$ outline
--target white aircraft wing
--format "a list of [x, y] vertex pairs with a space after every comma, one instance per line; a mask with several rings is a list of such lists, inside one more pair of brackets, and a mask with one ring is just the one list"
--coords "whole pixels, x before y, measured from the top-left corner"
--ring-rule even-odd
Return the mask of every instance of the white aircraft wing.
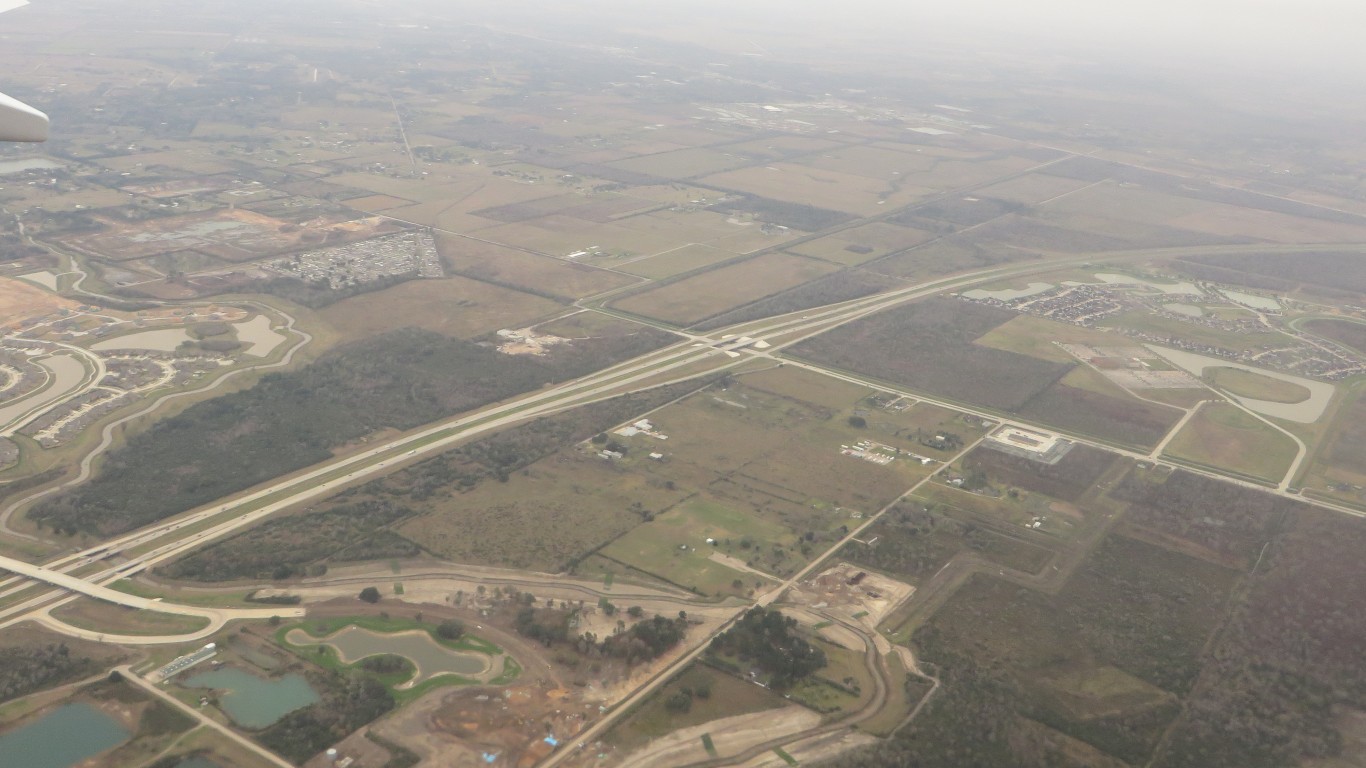
[[48, 117], [42, 112], [0, 92], [0, 141], [31, 142], [47, 141], [49, 130]]
[[[47, 140], [49, 132], [48, 118], [44, 113], [0, 92], [0, 141], [40, 142]], [[0, 0], [0, 14], [27, 5], [25, 0]]]

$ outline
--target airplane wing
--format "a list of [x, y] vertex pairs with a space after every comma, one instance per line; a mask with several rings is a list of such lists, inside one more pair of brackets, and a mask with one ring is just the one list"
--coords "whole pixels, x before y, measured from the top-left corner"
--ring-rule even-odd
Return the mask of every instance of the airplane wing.
[[49, 130], [48, 117], [42, 112], [0, 92], [0, 141], [31, 142], [47, 141]]
[[[0, 141], [39, 142], [47, 140], [49, 129], [48, 118], [44, 113], [0, 92]], [[0, 0], [0, 14], [26, 5], [26, 0]]]

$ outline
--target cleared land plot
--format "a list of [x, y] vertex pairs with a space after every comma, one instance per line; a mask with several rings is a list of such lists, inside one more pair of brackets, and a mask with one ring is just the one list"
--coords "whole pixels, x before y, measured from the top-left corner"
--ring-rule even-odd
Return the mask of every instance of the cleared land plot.
[[840, 231], [836, 234], [799, 244], [788, 249], [790, 252], [846, 265], [856, 265], [925, 242], [933, 237], [931, 233], [912, 228], [884, 222], [874, 222], [862, 226]]
[[742, 563], [755, 562], [754, 549], [793, 545], [798, 540], [798, 535], [782, 526], [705, 497], [690, 500], [635, 528], [600, 550], [601, 555], [705, 595], [738, 593], [744, 595], [759, 576], [740, 567], [731, 567], [726, 560], [713, 556], [719, 552]]
[[[65, 239], [66, 244], [110, 260], [119, 261], [143, 258], [162, 253], [192, 249], [232, 262], [251, 260], [287, 250], [308, 243], [303, 235], [310, 234], [316, 243], [322, 240], [321, 227], [295, 228], [289, 232], [284, 221], [247, 210], [235, 209], [150, 220], [133, 225], [121, 225], [96, 234], [71, 236]], [[390, 226], [389, 232], [398, 228]]]
[[366, 338], [404, 327], [413, 326], [460, 338], [470, 338], [501, 329], [523, 327], [533, 320], [559, 311], [563, 305], [545, 298], [461, 277], [412, 280], [383, 290], [354, 296], [335, 303], [320, 311], [319, 315], [348, 339]]
[[1167, 446], [1166, 454], [1198, 464], [1224, 469], [1234, 473], [1272, 482], [1280, 482], [1296, 455], [1297, 447], [1289, 437], [1229, 403], [1207, 403]]
[[737, 257], [736, 253], [706, 245], [694, 244], [619, 266], [622, 271], [653, 279], [660, 279], [706, 267], [716, 263]]
[[1206, 369], [1204, 379], [1213, 386], [1227, 391], [1237, 396], [1280, 403], [1294, 403], [1303, 402], [1313, 395], [1307, 388], [1293, 382], [1262, 375], [1252, 371], [1226, 367], [1211, 367]]
[[835, 270], [834, 265], [812, 259], [778, 253], [772, 253], [647, 290], [614, 302], [613, 306], [622, 310], [680, 325], [691, 324], [746, 303], [757, 300], [809, 281]]
[[1075, 362], [1076, 358], [1057, 344], [1082, 344], [1090, 346], [1126, 346], [1130, 344], [1126, 338], [1117, 334], [1094, 330], [1030, 315], [1020, 314], [976, 339], [974, 343], [980, 345], [1062, 363]]
[[794, 354], [819, 363], [862, 373], [946, 398], [1003, 410], [1019, 408], [1063, 377], [1073, 366], [973, 344], [974, 340], [1017, 316], [1012, 311], [946, 298], [932, 298], [871, 315], [792, 347]]
[[524, 290], [537, 295], [575, 299], [596, 294], [632, 283], [632, 277], [590, 267], [564, 262], [489, 243], [438, 233], [436, 240], [438, 250], [446, 264], [457, 274], [480, 281]]
[[[782, 697], [766, 689], [697, 662], [664, 686], [605, 736], [605, 740], [625, 752], [641, 747], [652, 740], [681, 729], [736, 715], [782, 708], [789, 705]], [[684, 712], [669, 709], [665, 703], [685, 689], [690, 690], [691, 706]], [[705, 696], [697, 695], [701, 691], [707, 691]]]
[[1126, 537], [1109, 537], [1055, 596], [1048, 596], [994, 578], [975, 576], [914, 636], [926, 659], [951, 666], [998, 666], [1019, 688], [1017, 711], [1121, 759], [1140, 763], [1150, 754], [1166, 726], [1177, 714], [1176, 698], [1189, 691], [1199, 671], [1202, 647], [1218, 624], [1236, 572]]

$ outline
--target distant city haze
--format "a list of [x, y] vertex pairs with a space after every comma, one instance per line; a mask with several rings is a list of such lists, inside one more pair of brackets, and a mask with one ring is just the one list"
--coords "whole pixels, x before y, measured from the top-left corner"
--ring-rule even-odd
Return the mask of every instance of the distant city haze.
[[588, 20], [585, 15], [605, 14], [628, 26], [674, 38], [683, 33], [748, 31], [759, 46], [771, 38], [837, 49], [852, 39], [882, 38], [921, 47], [937, 43], [964, 42], [1012, 51], [1071, 53], [1110, 58], [1135, 58], [1181, 65], [1204, 64], [1212, 69], [1264, 71], [1303, 70], [1361, 77], [1366, 63], [1359, 36], [1366, 27], [1366, 4], [1356, 0], [1141, 0], [961, 0], [954, 2], [915, 0], [849, 0], [838, 2], [759, 0], [741, 3], [706, 0], [677, 5], [606, 0], [555, 3], [553, 10], [530, 0], [516, 0], [505, 7], [537, 15], [551, 14]]

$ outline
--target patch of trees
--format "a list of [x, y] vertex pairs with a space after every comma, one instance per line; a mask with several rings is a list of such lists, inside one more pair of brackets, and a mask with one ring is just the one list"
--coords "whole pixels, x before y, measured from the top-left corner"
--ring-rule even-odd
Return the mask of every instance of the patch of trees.
[[[1222, 281], [1257, 288], [1281, 290], [1304, 283], [1330, 288], [1359, 296], [1366, 291], [1366, 266], [1358, 254], [1347, 252], [1297, 253], [1294, 259], [1286, 259], [1283, 255], [1274, 253], [1252, 254], [1219, 254], [1179, 259], [1188, 271], [1196, 264], [1225, 270]], [[1256, 276], [1271, 278], [1259, 284], [1248, 281]]]
[[737, 623], [712, 641], [709, 651], [714, 657], [736, 657], [743, 663], [751, 665], [769, 676], [771, 687], [782, 690], [827, 665], [825, 654], [796, 632], [796, 621], [776, 610], [754, 607], [749, 610]]
[[1207, 658], [1205, 670], [1167, 744], [1154, 763], [1159, 768], [1270, 768], [1339, 756], [1343, 744], [1338, 719], [1341, 712], [1366, 709], [1366, 666], [1361, 663], [1366, 641], [1366, 611], [1361, 610], [1361, 595], [1366, 593], [1366, 528], [1360, 521], [1317, 509], [1303, 509], [1293, 518], [1293, 527], [1272, 543], [1252, 577], [1225, 630]]
[[157, 424], [108, 455], [101, 473], [93, 480], [34, 507], [28, 514], [39, 525], [108, 535], [124, 532], [331, 457], [331, 449], [383, 428], [406, 429], [555, 382], [573, 378], [658, 346], [659, 338], [648, 334], [577, 341], [542, 358], [504, 355], [477, 344], [418, 329], [403, 329], [337, 349], [297, 372], [267, 375], [253, 388], [203, 402]]
[[361, 601], [373, 604], [378, 602], [381, 598], [381, 594], [375, 586], [367, 586], [360, 591], [358, 597]]
[[787, 202], [743, 193], [738, 199], [733, 197], [723, 202], [710, 206], [710, 210], [728, 213], [751, 214], [765, 222], [808, 232], [816, 232], [853, 221], [855, 217], [843, 212], [820, 208], [811, 205]]
[[1308, 512], [1306, 505], [1267, 492], [1235, 485], [1181, 470], [1174, 471], [1164, 480], [1155, 479], [1151, 473], [1134, 469], [1110, 493], [1111, 497], [1131, 503], [1125, 518], [1126, 523], [1165, 536], [1184, 540], [1205, 549], [1213, 556], [1236, 566], [1249, 567], [1267, 542], [1281, 527], [1288, 515]]
[[963, 521], [930, 509], [921, 504], [909, 502], [898, 506], [865, 536], [865, 540], [877, 539], [872, 545], [852, 543], [841, 552], [841, 556], [853, 562], [916, 582], [931, 576], [959, 553], [969, 551], [1004, 566], [1032, 573], [1037, 572], [1047, 564], [1053, 554], [1050, 550], [997, 533], [974, 522]]
[[[375, 529], [392, 524], [412, 514], [411, 508], [386, 499], [369, 499], [342, 503], [319, 510], [273, 519], [231, 538], [215, 543], [157, 570], [171, 578], [207, 582], [243, 579], [266, 579], [278, 581], [299, 576], [316, 575], [310, 567], [330, 557], [353, 553], [337, 559], [360, 560], [370, 553], [384, 556], [417, 553], [417, 546], [396, 534]], [[393, 541], [406, 542], [406, 548]]]
[[1075, 445], [1064, 457], [1052, 465], [986, 447], [979, 447], [966, 456], [963, 463], [968, 470], [981, 470], [998, 483], [1046, 495], [1059, 500], [1075, 503], [1119, 457], [1114, 453], [1082, 445]]
[[1039, 393], [1015, 411], [1025, 417], [1077, 432], [1132, 445], [1152, 446], [1179, 420], [1180, 412], [1173, 408], [1132, 398], [1107, 395], [1059, 383]]
[[395, 654], [380, 654], [363, 658], [358, 664], [360, 668], [368, 672], [379, 675], [392, 675], [406, 671], [410, 665], [406, 658]]
[[93, 674], [98, 670], [100, 665], [93, 659], [81, 656], [73, 656], [65, 643], [57, 643], [38, 646], [17, 645], [0, 649], [0, 703]]
[[[333, 288], [327, 279], [307, 280], [291, 276], [282, 276], [259, 280], [248, 286], [249, 290], [277, 296], [297, 304], [315, 309], [324, 307], [350, 297], [381, 290], [418, 278], [417, 271], [390, 275], [371, 280]], [[242, 289], [232, 288], [236, 292]]]
[[655, 659], [674, 647], [683, 639], [688, 625], [685, 618], [679, 617], [672, 619], [657, 615], [651, 618], [639, 621], [623, 632], [619, 632], [604, 639], [598, 645], [597, 650], [604, 655], [615, 658], [621, 658], [630, 663]]
[[832, 764], [845, 768], [1034, 768], [1045, 765], [1069, 767], [1079, 765], [1051, 753], [1050, 749], [1027, 744], [1021, 721], [1015, 712], [1016, 689], [1010, 682], [977, 665], [968, 657], [947, 658], [939, 674], [941, 685], [939, 691], [918, 717], [887, 741], [841, 756]]
[[383, 684], [367, 675], [347, 677], [337, 673], [328, 673], [313, 681], [321, 684], [314, 686], [323, 689], [322, 701], [286, 715], [279, 721], [259, 733], [258, 740], [264, 745], [292, 762], [301, 763], [363, 726], [394, 708], [394, 699]]
[[211, 582], [241, 579], [281, 579], [321, 575], [326, 563], [414, 557], [423, 550], [418, 544], [389, 529], [420, 510], [420, 502], [471, 489], [487, 477], [505, 481], [514, 472], [564, 446], [586, 439], [613, 425], [692, 391], [698, 383], [685, 382], [637, 394], [622, 396], [523, 424], [468, 443], [341, 494], [303, 513], [271, 519], [240, 534], [204, 548], [157, 570], [169, 578]]
[[[627, 628], [620, 622], [616, 633], [600, 640], [594, 633], [584, 633], [573, 639], [573, 645], [580, 654], [623, 659], [630, 663], [655, 659], [677, 645], [685, 636], [688, 624], [685, 615], [681, 614], [675, 618], [657, 616], [639, 621]], [[518, 633], [542, 643], [548, 647], [570, 642], [573, 612], [548, 608], [539, 609], [528, 605], [518, 610], [513, 624]], [[604, 605], [604, 610], [610, 617], [616, 610], [607, 611]]]

